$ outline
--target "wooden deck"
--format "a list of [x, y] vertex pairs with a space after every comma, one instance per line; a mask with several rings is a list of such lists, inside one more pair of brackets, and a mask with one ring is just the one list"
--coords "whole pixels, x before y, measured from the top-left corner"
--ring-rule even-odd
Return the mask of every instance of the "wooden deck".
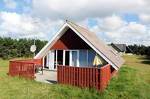
[[36, 81], [46, 83], [52, 84], [56, 84], [57, 82], [57, 71], [44, 70], [43, 73], [40, 71], [37, 73], [35, 75], [36, 78], [35, 79]]
[[109, 83], [110, 80], [113, 73], [112, 71], [111, 73], [111, 66], [108, 64], [100, 68], [92, 67], [79, 67], [67, 66], [63, 66], [61, 65], [57, 66], [57, 73], [54, 74], [56, 75], [47, 74], [47, 76], [45, 76], [50, 78], [45, 78], [44, 79], [44, 75], [38, 75], [35, 72], [35, 70], [39, 65], [37, 60], [17, 60], [13, 61], [10, 61], [9, 68], [9, 73], [7, 73], [11, 76], [17, 76], [24, 77], [30, 79], [35, 79], [36, 75], [38, 77], [37, 80], [41, 80], [43, 79], [49, 81], [47, 80], [51, 79], [50, 76], [58, 76], [56, 77], [52, 77], [57, 79], [54, 80], [57, 80], [57, 83], [62, 84], [64, 84], [76, 86], [83, 88], [87, 87], [88, 88], [96, 88], [96, 89], [101, 91], [105, 89]]

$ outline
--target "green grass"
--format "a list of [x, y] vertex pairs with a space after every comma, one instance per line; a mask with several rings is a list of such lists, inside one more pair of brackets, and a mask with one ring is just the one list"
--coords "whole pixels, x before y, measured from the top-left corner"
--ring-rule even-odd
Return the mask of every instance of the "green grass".
[[33, 80], [28, 80], [21, 78], [16, 77], [14, 78], [7, 76], [8, 68], [8, 63], [7, 59], [6, 61], [0, 59], [0, 99], [79, 99], [77, 98], [84, 99], [100, 99], [98, 98], [105, 99], [150, 99], [150, 64], [148, 59], [143, 56], [134, 56], [136, 55], [129, 56], [125, 55], [124, 58], [126, 61], [122, 68], [119, 71], [119, 75], [111, 80], [111, 81], [107, 89], [102, 93], [100, 93], [93, 89], [82, 89], [75, 87], [55, 84], [55, 85], [46, 84], [37, 82]]

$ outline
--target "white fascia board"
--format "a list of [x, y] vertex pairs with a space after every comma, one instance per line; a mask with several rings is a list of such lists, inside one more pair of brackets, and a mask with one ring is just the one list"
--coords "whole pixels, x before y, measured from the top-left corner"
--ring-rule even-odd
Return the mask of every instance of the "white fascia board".
[[51, 40], [46, 44], [34, 58], [35, 59], [39, 59], [46, 55], [48, 52], [48, 51], [52, 45], [52, 43], [54, 40], [58, 41], [55, 39], [59, 39], [61, 36], [63, 32], [63, 31], [68, 25], [66, 22], [61, 28]]
[[80, 37], [94, 50], [103, 58], [111, 65], [117, 70], [118, 70], [118, 67], [111, 62], [104, 54], [103, 56], [103, 52], [102, 54], [99, 50], [96, 50], [98, 49], [94, 47], [96, 46], [94, 46], [82, 35], [75, 29], [70, 25], [68, 23], [69, 28], [70, 28]]

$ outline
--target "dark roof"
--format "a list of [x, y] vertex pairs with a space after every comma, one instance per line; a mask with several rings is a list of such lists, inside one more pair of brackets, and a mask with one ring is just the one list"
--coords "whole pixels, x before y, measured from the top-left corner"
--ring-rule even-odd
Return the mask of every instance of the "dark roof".
[[111, 46], [116, 50], [119, 52], [126, 52], [126, 44], [117, 44], [111, 43]]

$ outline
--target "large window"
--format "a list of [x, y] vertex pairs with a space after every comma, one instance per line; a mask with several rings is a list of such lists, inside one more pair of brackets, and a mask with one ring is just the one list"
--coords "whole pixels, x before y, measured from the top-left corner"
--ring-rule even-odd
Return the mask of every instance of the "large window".
[[70, 59], [70, 51], [65, 51], [65, 65], [69, 66], [70, 62], [69, 63]]
[[89, 66], [93, 66], [93, 62], [96, 54], [96, 52], [92, 50], [88, 50], [88, 64]]
[[59, 65], [63, 65], [63, 50], [57, 50], [57, 64]]
[[79, 55], [79, 63], [81, 67], [89, 66], [93, 66], [93, 62], [96, 54], [96, 52], [92, 50], [80, 50]]
[[80, 50], [79, 55], [79, 62], [80, 66], [84, 66], [82, 67], [87, 66], [88, 66], [87, 57], [88, 59], [87, 54], [87, 50]]

